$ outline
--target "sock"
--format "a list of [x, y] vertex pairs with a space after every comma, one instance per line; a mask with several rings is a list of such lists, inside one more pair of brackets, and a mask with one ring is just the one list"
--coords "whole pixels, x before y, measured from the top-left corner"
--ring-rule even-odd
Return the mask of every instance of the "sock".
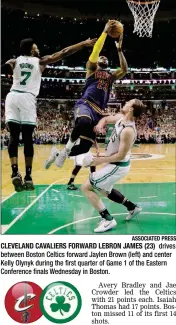
[[26, 166], [26, 176], [31, 176], [32, 167], [30, 166]]
[[18, 165], [16, 164], [12, 164], [11, 169], [12, 167], [12, 172], [13, 174], [17, 174], [18, 172]]
[[136, 205], [136, 204], [133, 203], [126, 198], [123, 199], [125, 200], [121, 203], [129, 210], [127, 211], [131, 211], [135, 209]]
[[104, 210], [98, 213], [101, 215], [102, 219], [103, 218], [109, 221], [113, 219], [113, 218], [110, 214], [106, 208], [105, 210]]
[[67, 185], [69, 185], [73, 183], [74, 183], [74, 177], [71, 177]]
[[74, 142], [73, 142], [69, 139], [66, 145], [66, 149], [69, 153], [74, 145]]
[[90, 169], [91, 174], [92, 173], [96, 171], [96, 167], [95, 166], [91, 166]]
[[82, 167], [77, 165], [76, 165], [72, 172], [72, 175], [68, 183], [68, 185], [69, 185], [74, 182], [76, 176]]
[[130, 201], [126, 198], [125, 198], [123, 194], [122, 194], [118, 191], [114, 189], [113, 188], [111, 192], [108, 196], [108, 198], [114, 202], [124, 205], [128, 210], [129, 211], [133, 211], [136, 206], [135, 204]]

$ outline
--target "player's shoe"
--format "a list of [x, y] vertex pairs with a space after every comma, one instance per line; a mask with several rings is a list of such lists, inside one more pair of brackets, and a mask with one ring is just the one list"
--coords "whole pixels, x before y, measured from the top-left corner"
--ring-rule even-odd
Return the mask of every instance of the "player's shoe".
[[117, 225], [117, 223], [115, 219], [109, 220], [107, 220], [103, 218], [102, 219], [97, 228], [95, 229], [94, 230], [95, 233], [98, 233], [105, 232], [113, 228]]
[[57, 167], [62, 167], [68, 155], [67, 156], [67, 151], [65, 147], [64, 149], [59, 152], [59, 155], [58, 153], [55, 159], [55, 163]]
[[53, 147], [50, 152], [50, 154], [49, 158], [45, 161], [44, 166], [45, 169], [49, 169], [51, 165], [55, 162], [57, 155], [59, 155], [60, 151], [55, 147]]
[[78, 186], [77, 188], [74, 184], [69, 184], [71, 185], [68, 185], [67, 189], [70, 190], [78, 190]]
[[130, 211], [128, 211], [129, 213], [126, 218], [126, 221], [128, 221], [132, 219], [139, 214], [142, 210], [142, 208], [137, 206], [136, 206], [134, 210]]
[[16, 192], [22, 192], [24, 190], [23, 185], [22, 176], [18, 173], [13, 173], [11, 177], [12, 178], [12, 182], [14, 186]]
[[33, 191], [35, 189], [32, 178], [30, 177], [32, 176], [25, 176], [24, 181], [24, 186], [23, 184], [24, 190], [29, 191]]

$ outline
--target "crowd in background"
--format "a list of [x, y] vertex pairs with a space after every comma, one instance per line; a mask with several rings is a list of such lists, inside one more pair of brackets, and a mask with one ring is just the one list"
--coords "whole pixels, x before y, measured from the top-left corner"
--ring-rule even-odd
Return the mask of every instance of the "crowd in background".
[[[44, 100], [38, 100], [38, 119], [37, 126], [34, 133], [34, 143], [38, 145], [41, 144], [55, 144], [60, 143], [65, 144], [68, 140], [74, 124], [73, 112], [74, 102], [70, 101], [58, 104], [56, 101]], [[163, 103], [163, 107], [158, 109], [149, 107], [147, 113], [142, 115], [142, 117], [136, 121], [137, 131], [137, 138], [136, 143], [176, 143], [176, 135], [175, 130], [176, 122], [175, 118], [176, 114], [176, 103], [167, 103]], [[1, 139], [1, 148], [8, 145], [9, 138], [9, 134], [5, 125], [4, 105], [4, 101], [1, 102], [1, 126], [2, 130]], [[119, 110], [119, 105], [113, 104], [106, 109], [106, 113], [113, 114], [117, 113]], [[100, 134], [97, 139], [100, 143], [105, 141], [105, 136]], [[20, 143], [22, 144], [22, 139], [20, 139]]]
[[[103, 2], [98, 6], [93, 5], [93, 2], [87, 6], [83, 1], [78, 1], [83, 5], [81, 18], [66, 18], [60, 11], [55, 13], [56, 17], [42, 14], [33, 14], [20, 10], [9, 10], [4, 7], [2, 9], [2, 58], [3, 62], [18, 54], [20, 41], [26, 37], [32, 37], [39, 47], [41, 55], [46, 55], [54, 53], [72, 44], [85, 40], [90, 37], [92, 38], [97, 37], [102, 33], [107, 19], [106, 17], [109, 10], [109, 17], [111, 17], [110, 11], [112, 10], [115, 15], [117, 9], [117, 18], [120, 9], [119, 9], [118, 1], [113, 3], [113, 10], [111, 5], [108, 5]], [[148, 67], [152, 68], [157, 66], [164, 67], [175, 67], [176, 63], [176, 53], [175, 40], [176, 36], [175, 23], [175, 19], [170, 19], [166, 13], [166, 18], [161, 21], [155, 21], [155, 31], [152, 38], [139, 38], [133, 31], [134, 22], [132, 16], [128, 10], [125, 0], [120, 6], [124, 5], [126, 12], [130, 17], [130, 21], [124, 20], [124, 47], [125, 55], [131, 67]], [[62, 64], [72, 66], [85, 66], [89, 56], [90, 50], [86, 48], [72, 56], [66, 58]], [[108, 37], [106, 41], [106, 45], [101, 53], [109, 58], [110, 66], [114, 67], [119, 64], [117, 52], [113, 39]], [[88, 13], [92, 14], [97, 9], [99, 13], [99, 17], [95, 18], [88, 17]], [[163, 33], [170, 36], [164, 38], [163, 42]], [[104, 15], [100, 13], [103, 8], [104, 5]], [[49, 1], [54, 7], [54, 1]], [[74, 9], [78, 6], [73, 3]], [[45, 4], [43, 0], [42, 11]], [[70, 8], [72, 1], [69, 1]]]
[[[147, 104], [148, 112], [137, 120], [137, 143], [175, 143], [175, 135], [176, 91], [176, 70], [172, 68], [176, 66], [175, 27], [175, 19], [159, 21], [155, 21], [155, 32], [151, 39], [143, 38], [139, 39], [133, 32], [133, 19], [124, 22], [124, 31], [123, 50], [129, 66], [129, 71], [123, 79], [114, 83], [110, 98], [111, 105], [107, 109], [108, 113], [116, 113], [119, 109], [117, 102], [122, 104], [132, 98], [137, 98], [142, 100]], [[39, 48], [42, 56], [54, 53], [72, 44], [91, 38], [98, 37], [104, 28], [107, 18], [95, 16], [88, 17], [89, 10], [83, 5], [81, 18], [68, 16], [62, 17], [60, 11], [56, 17], [42, 14], [33, 14], [27, 11], [2, 8], [2, 63], [19, 55], [19, 45], [22, 38], [33, 37]], [[74, 125], [73, 116], [74, 102], [81, 96], [85, 82], [85, 68], [91, 49], [86, 48], [52, 66], [47, 67], [43, 74], [39, 96], [37, 113], [38, 117], [37, 127], [34, 133], [34, 144], [66, 143]], [[116, 68], [120, 65], [116, 47], [112, 38], [108, 37], [101, 53], [109, 58], [109, 68]], [[8, 146], [9, 134], [5, 125], [4, 110], [4, 99], [1, 105], [1, 125], [2, 129], [1, 142], [1, 147]], [[5, 98], [10, 89], [13, 80], [12, 76], [2, 76], [1, 83], [1, 98]], [[106, 138], [100, 134], [97, 140], [103, 142]], [[160, 102], [159, 107], [154, 108], [155, 101]], [[96, 6], [91, 6], [91, 12], [96, 10]], [[111, 6], [104, 8], [106, 14]], [[163, 31], [168, 37], [162, 38]], [[102, 1], [100, 9], [104, 7]], [[169, 98], [172, 102], [166, 103]]]
[[[145, 79], [147, 74], [143, 73], [130, 73], [121, 80], [116, 81], [113, 85], [113, 95], [114, 100], [121, 100], [125, 99], [127, 100], [132, 97], [137, 97], [144, 100], [161, 99], [176, 99], [176, 71], [171, 71], [166, 74], [164, 73], [158, 73], [158, 79]], [[51, 78], [42, 77], [41, 87], [40, 89], [39, 98], [58, 99], [77, 99], [81, 97], [85, 83], [85, 72], [74, 72], [66, 70], [67, 71], [56, 69], [57, 70], [51, 69], [52, 73]], [[5, 97], [9, 91], [13, 80], [11, 76], [2, 76], [1, 82], [2, 86], [2, 97]], [[54, 76], [55, 72], [63, 74], [66, 76], [61, 78], [58, 76]], [[46, 69], [46, 74], [49, 69]], [[149, 78], [152, 76], [148, 76]], [[167, 79], [163, 78], [167, 77]]]

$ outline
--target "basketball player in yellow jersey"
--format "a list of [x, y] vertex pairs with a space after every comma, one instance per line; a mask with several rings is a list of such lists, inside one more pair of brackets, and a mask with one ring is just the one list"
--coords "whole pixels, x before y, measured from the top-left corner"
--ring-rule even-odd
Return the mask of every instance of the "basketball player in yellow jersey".
[[[40, 58], [39, 49], [31, 38], [22, 40], [20, 45], [21, 55], [16, 59], [12, 59], [6, 62], [1, 68], [2, 73], [9, 74], [13, 74], [13, 83], [10, 92], [7, 96], [5, 106], [5, 115], [6, 121], [10, 134], [10, 139], [8, 149], [12, 170], [12, 182], [17, 192], [25, 190], [33, 190], [34, 187], [31, 175], [33, 157], [34, 153], [32, 137], [36, 122], [36, 98], [39, 93], [41, 81], [41, 76], [46, 66], [46, 65], [54, 63], [82, 49], [86, 46], [93, 46], [97, 39], [91, 40], [89, 39], [80, 43], [68, 47], [56, 53]], [[22, 178], [18, 170], [18, 151], [19, 137], [21, 130], [24, 144], [24, 151], [26, 170], [26, 174], [24, 178], [24, 185], [22, 179]]]

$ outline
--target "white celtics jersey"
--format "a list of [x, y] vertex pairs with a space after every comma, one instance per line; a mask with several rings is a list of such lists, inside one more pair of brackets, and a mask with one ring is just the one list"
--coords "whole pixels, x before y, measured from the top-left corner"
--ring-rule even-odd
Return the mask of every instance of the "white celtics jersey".
[[[110, 137], [109, 142], [106, 149], [106, 156], [110, 156], [118, 152], [120, 143], [120, 137], [121, 133], [125, 127], [132, 127], [134, 130], [134, 137], [133, 144], [134, 144], [136, 137], [137, 132], [136, 131], [135, 122], [129, 122], [131, 121], [125, 122], [123, 124], [123, 116], [121, 119], [117, 121]], [[130, 150], [122, 161], [125, 162], [129, 160], [130, 160], [131, 150]]]
[[13, 76], [13, 84], [11, 90], [12, 91], [27, 92], [32, 94], [36, 97], [39, 93], [41, 82], [41, 74], [39, 62], [39, 58], [34, 57], [30, 56], [19, 56], [16, 60], [15, 69], [14, 67]]

